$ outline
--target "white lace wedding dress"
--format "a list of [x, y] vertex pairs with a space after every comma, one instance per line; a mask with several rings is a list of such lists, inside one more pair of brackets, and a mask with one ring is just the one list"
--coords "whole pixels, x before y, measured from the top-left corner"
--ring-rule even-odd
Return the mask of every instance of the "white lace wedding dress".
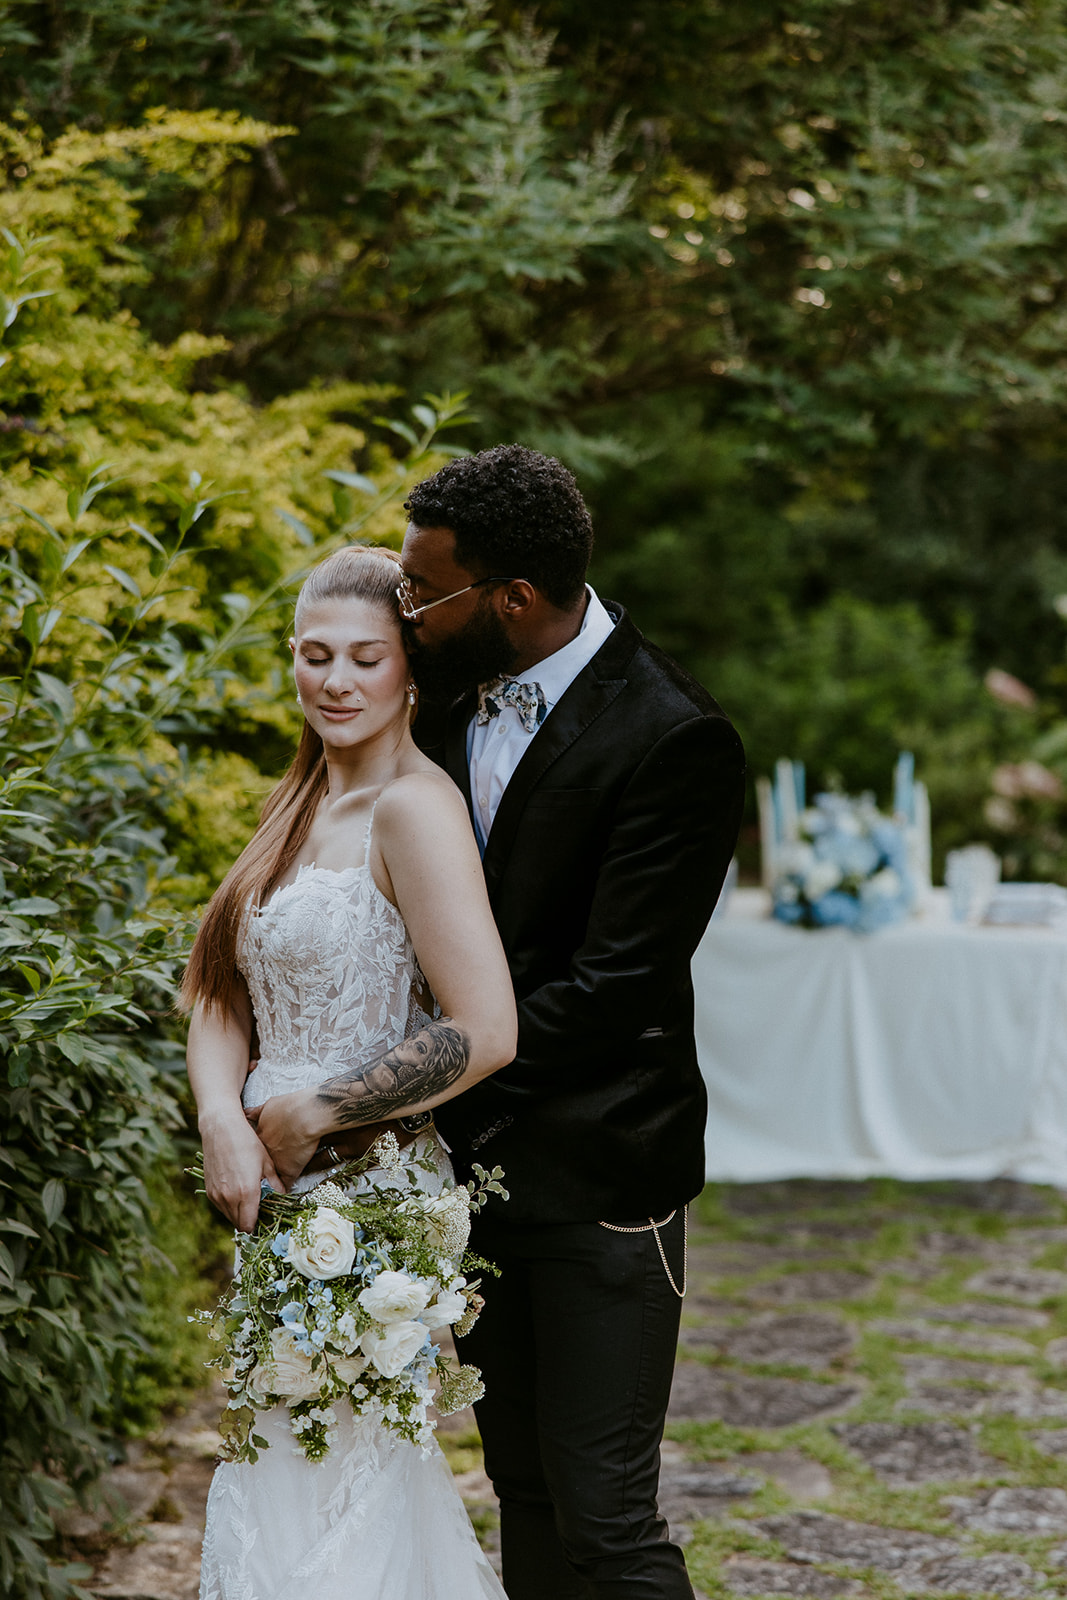
[[[337, 1401], [339, 1439], [323, 1463], [308, 1463], [291, 1434], [287, 1408], [281, 1405], [257, 1420], [257, 1430], [271, 1441], [256, 1463], [219, 1465], [210, 1488], [201, 1577], [200, 1600], [504, 1600], [504, 1591], [481, 1551], [444, 1456], [435, 1444], [430, 1456]], [[246, 919], [239, 960], [253, 1003], [262, 1053], [243, 1095], [246, 1106], [260, 1104], [272, 1095], [306, 1087], [376, 1058], [427, 1021], [417, 1002], [419, 982], [414, 953], [399, 912], [379, 893], [367, 865], [338, 872], [310, 866]], [[452, 1175], [447, 1156], [432, 1134], [422, 1137], [403, 1154], [431, 1153], [437, 1162], [437, 1188]], [[330, 1175], [323, 1173], [297, 1183], [304, 1188]], [[419, 1173], [423, 1187], [435, 1186], [429, 1173]]]

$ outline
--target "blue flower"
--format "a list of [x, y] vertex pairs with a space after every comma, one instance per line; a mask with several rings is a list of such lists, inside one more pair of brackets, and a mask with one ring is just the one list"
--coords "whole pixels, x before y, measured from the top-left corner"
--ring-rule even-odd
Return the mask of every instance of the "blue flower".
[[788, 924], [795, 924], [801, 921], [804, 915], [804, 910], [799, 902], [788, 903], [780, 900], [776, 900], [773, 909], [773, 914], [776, 919]]
[[298, 1327], [302, 1329], [304, 1325], [305, 1309], [298, 1301], [290, 1301], [281, 1309], [280, 1316], [283, 1325], [295, 1331]]
[[290, 1233], [281, 1233], [276, 1236], [271, 1245], [271, 1249], [273, 1254], [278, 1257], [286, 1257], [290, 1246], [291, 1237]]
[[320, 1350], [324, 1347], [326, 1340], [326, 1335], [319, 1327], [311, 1332], [310, 1337], [311, 1342]]
[[859, 919], [859, 903], [853, 896], [835, 889], [824, 895], [811, 906], [811, 913], [816, 925], [825, 927], [834, 926], [854, 927]]
[[846, 877], [865, 878], [877, 868], [881, 855], [878, 846], [869, 838], [835, 829], [818, 840], [815, 848], [817, 857], [834, 863]]

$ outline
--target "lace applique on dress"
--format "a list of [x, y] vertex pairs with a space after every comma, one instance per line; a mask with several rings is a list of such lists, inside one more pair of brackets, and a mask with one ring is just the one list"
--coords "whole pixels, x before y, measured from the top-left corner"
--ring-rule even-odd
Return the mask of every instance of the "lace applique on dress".
[[300, 866], [295, 880], [276, 889], [261, 908], [246, 911], [239, 942], [238, 966], [247, 982], [259, 1034], [260, 1064], [246, 1085], [244, 1104], [257, 1106], [272, 1095], [308, 1086], [369, 1062], [425, 1024], [426, 985], [400, 913], [375, 884], [369, 862], [373, 814], [367, 829], [364, 864], [338, 871], [313, 865]]

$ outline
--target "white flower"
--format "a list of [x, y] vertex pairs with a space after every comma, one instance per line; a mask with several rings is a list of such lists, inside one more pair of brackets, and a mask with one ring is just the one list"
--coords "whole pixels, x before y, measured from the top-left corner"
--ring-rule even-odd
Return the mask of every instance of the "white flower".
[[394, 1378], [411, 1362], [421, 1349], [427, 1336], [427, 1329], [422, 1323], [411, 1321], [394, 1321], [380, 1334], [371, 1329], [362, 1336], [362, 1348], [373, 1365], [383, 1377]]
[[347, 1354], [351, 1354], [358, 1342], [356, 1320], [351, 1311], [346, 1311], [337, 1319], [336, 1332], [338, 1341]]
[[454, 1259], [459, 1258], [466, 1246], [470, 1231], [470, 1196], [464, 1187], [454, 1187], [439, 1194], [422, 1200], [421, 1208], [429, 1227], [429, 1244]]
[[306, 1278], [325, 1280], [348, 1274], [356, 1258], [353, 1223], [330, 1207], [316, 1207], [309, 1217], [293, 1230], [286, 1259]]
[[374, 1283], [360, 1293], [359, 1302], [371, 1317], [383, 1324], [397, 1323], [418, 1315], [425, 1307], [430, 1297], [430, 1285], [420, 1280], [411, 1279], [405, 1272], [383, 1271], [377, 1277]]
[[815, 852], [810, 844], [795, 842], [784, 846], [779, 855], [779, 869], [782, 873], [804, 875], [815, 862]]
[[894, 869], [887, 867], [874, 874], [868, 881], [866, 887], [869, 894], [874, 897], [891, 899], [895, 897], [901, 892], [902, 886], [901, 880], [898, 874]]
[[294, 1336], [288, 1329], [279, 1327], [272, 1330], [270, 1337], [271, 1353], [266, 1362], [257, 1366], [250, 1379], [251, 1386], [261, 1393], [281, 1396], [292, 1402], [311, 1398], [320, 1392], [322, 1378], [312, 1371], [310, 1358], [298, 1349]]
[[358, 1354], [331, 1358], [331, 1365], [333, 1373], [339, 1380], [347, 1385], [355, 1384], [360, 1378], [368, 1363], [367, 1358]]
[[810, 867], [804, 877], [804, 892], [809, 901], [816, 901], [823, 895], [838, 886], [842, 877], [841, 871], [833, 862], [818, 860]]
[[456, 1323], [468, 1311], [468, 1303], [466, 1297], [458, 1291], [440, 1293], [426, 1315], [427, 1324], [433, 1328]]
[[484, 1396], [485, 1390], [481, 1380], [481, 1371], [477, 1367], [462, 1365], [458, 1369], [445, 1371], [436, 1400], [436, 1408], [440, 1416], [447, 1416], [465, 1408]]

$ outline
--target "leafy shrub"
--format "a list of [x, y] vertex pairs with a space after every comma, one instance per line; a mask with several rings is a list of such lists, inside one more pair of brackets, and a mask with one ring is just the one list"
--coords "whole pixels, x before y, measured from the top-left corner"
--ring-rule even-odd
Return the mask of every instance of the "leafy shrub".
[[[3, 853], [3, 898], [0, 904], [0, 1045], [8, 1079], [0, 1094], [3, 1128], [0, 1270], [0, 1367], [10, 1421], [0, 1452], [0, 1586], [5, 1594], [61, 1593], [75, 1569], [50, 1569], [37, 1545], [52, 1538], [50, 1512], [66, 1498], [66, 1484], [82, 1490], [103, 1463], [116, 1379], [137, 1353], [138, 1284], [147, 1234], [145, 1181], [164, 1152], [178, 1111], [167, 1081], [168, 1048], [157, 1024], [175, 974], [166, 931], [143, 921], [148, 880], [163, 851], [159, 831], [143, 827], [143, 773], [132, 763], [123, 768], [95, 753], [74, 752], [45, 785], [19, 768], [0, 784], [0, 847]], [[22, 698], [22, 747], [37, 743], [51, 705]], [[6, 573], [4, 599], [10, 603], [12, 577]]]
[[204, 1325], [187, 1319], [216, 1301], [233, 1266], [232, 1229], [205, 1202], [183, 1170], [191, 1165], [197, 1145], [180, 1137], [176, 1142], [178, 1159], [156, 1167], [146, 1183], [152, 1242], [140, 1279], [140, 1298], [145, 1309], [138, 1322], [140, 1349], [116, 1383], [113, 1404], [116, 1423], [124, 1436], [141, 1434], [157, 1427], [164, 1412], [181, 1405], [183, 1398], [205, 1386], [205, 1364], [213, 1350]]

